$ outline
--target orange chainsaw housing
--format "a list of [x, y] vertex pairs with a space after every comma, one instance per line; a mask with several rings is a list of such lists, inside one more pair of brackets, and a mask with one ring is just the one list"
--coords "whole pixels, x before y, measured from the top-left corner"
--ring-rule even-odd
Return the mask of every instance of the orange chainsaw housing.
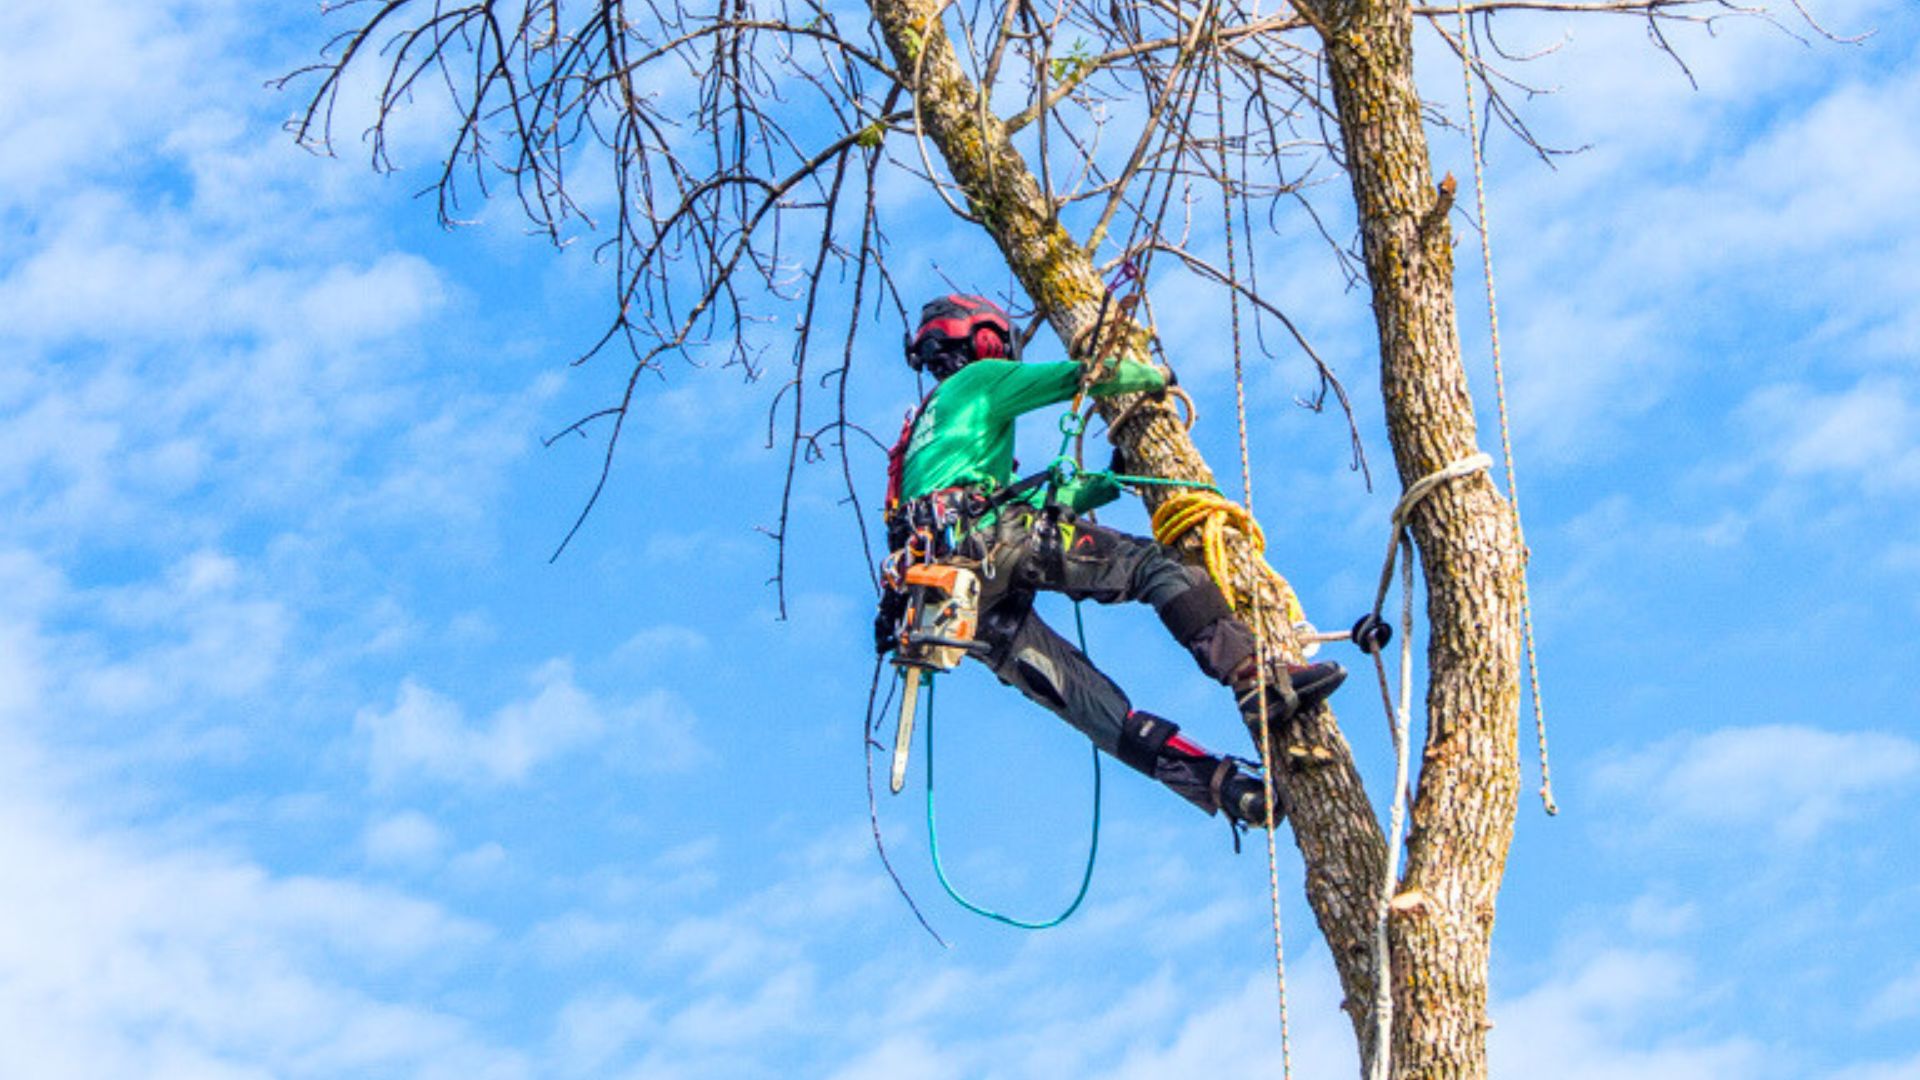
[[[967, 652], [965, 644], [975, 639], [981, 583], [976, 573], [966, 568], [946, 563], [927, 563], [907, 567], [904, 578], [910, 600], [903, 621], [904, 634], [897, 655], [897, 662], [942, 670], [956, 668]], [[935, 644], [927, 638], [955, 644]]]

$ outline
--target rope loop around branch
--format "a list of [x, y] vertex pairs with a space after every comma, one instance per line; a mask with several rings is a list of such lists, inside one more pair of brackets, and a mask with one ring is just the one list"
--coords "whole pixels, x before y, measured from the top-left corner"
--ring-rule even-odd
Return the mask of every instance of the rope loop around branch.
[[[1492, 457], [1483, 451], [1455, 461], [1409, 485], [1396, 505], [1391, 516], [1392, 532], [1372, 611], [1376, 618], [1380, 615], [1391, 583], [1397, 555], [1408, 520], [1421, 501], [1442, 483], [1491, 468]], [[1403, 642], [1407, 639], [1403, 627]]]
[[1289, 626], [1305, 618], [1290, 583], [1264, 559], [1267, 538], [1249, 510], [1215, 491], [1189, 490], [1170, 496], [1154, 512], [1151, 520], [1154, 537], [1161, 544], [1171, 546], [1191, 532], [1199, 531], [1203, 556], [1207, 570], [1235, 610], [1241, 609], [1233, 594], [1230, 571], [1231, 558], [1227, 545], [1228, 528], [1232, 528], [1244, 534], [1257, 555], [1254, 574], [1272, 583], [1283, 600]]
[[1373, 655], [1383, 701], [1387, 710], [1395, 758], [1395, 774], [1383, 880], [1375, 911], [1374, 954], [1374, 1040], [1369, 1057], [1369, 1080], [1384, 1080], [1389, 1074], [1393, 1003], [1388, 921], [1398, 886], [1401, 840], [1405, 827], [1410, 766], [1409, 735], [1411, 710], [1413, 594], [1413, 547], [1407, 524], [1414, 509], [1440, 484], [1491, 468], [1493, 458], [1482, 451], [1451, 463], [1409, 485], [1392, 511], [1390, 540], [1372, 612], [1378, 619], [1393, 579], [1396, 561], [1400, 559], [1403, 597], [1400, 628], [1401, 642], [1397, 706], [1389, 690], [1385, 662], [1377, 650]]

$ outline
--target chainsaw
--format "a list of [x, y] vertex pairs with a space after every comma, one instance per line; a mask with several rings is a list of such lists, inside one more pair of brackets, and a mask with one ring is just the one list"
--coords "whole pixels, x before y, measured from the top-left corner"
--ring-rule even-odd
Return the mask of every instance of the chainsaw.
[[903, 580], [908, 602], [898, 624], [898, 636], [893, 662], [904, 674], [903, 692], [894, 747], [890, 785], [893, 794], [903, 789], [920, 684], [924, 674], [954, 670], [967, 654], [986, 651], [986, 644], [975, 640], [981, 590], [980, 577], [972, 570], [948, 563], [927, 563], [906, 567]]

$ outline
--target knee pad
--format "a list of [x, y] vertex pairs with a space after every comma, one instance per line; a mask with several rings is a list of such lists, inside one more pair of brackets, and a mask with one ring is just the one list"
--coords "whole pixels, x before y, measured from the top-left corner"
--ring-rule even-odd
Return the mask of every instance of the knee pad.
[[1119, 736], [1116, 755], [1122, 762], [1150, 777], [1155, 775], [1155, 763], [1166, 744], [1180, 730], [1177, 724], [1146, 712], [1134, 711], [1127, 716]]
[[1158, 610], [1159, 616], [1177, 642], [1183, 646], [1188, 646], [1207, 628], [1222, 619], [1232, 617], [1232, 609], [1218, 587], [1210, 579], [1197, 583], [1175, 596]]

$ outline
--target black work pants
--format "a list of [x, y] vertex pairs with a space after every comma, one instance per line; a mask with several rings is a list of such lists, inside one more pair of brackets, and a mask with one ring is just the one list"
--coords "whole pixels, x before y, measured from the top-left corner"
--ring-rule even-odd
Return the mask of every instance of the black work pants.
[[[982, 658], [1000, 680], [1067, 721], [1103, 751], [1116, 756], [1131, 706], [1126, 694], [1075, 646], [1046, 624], [1032, 609], [1036, 592], [1044, 590], [1104, 604], [1139, 600], [1154, 607], [1164, 620], [1194, 590], [1218, 591], [1209, 576], [1164, 545], [1078, 519], [1064, 509], [1004, 509], [997, 521], [963, 540], [960, 553], [981, 561], [983, 582], [978, 638], [990, 647]], [[1225, 686], [1255, 652], [1254, 636], [1218, 602], [1220, 616], [1200, 625], [1185, 625], [1175, 632], [1203, 672]]]

